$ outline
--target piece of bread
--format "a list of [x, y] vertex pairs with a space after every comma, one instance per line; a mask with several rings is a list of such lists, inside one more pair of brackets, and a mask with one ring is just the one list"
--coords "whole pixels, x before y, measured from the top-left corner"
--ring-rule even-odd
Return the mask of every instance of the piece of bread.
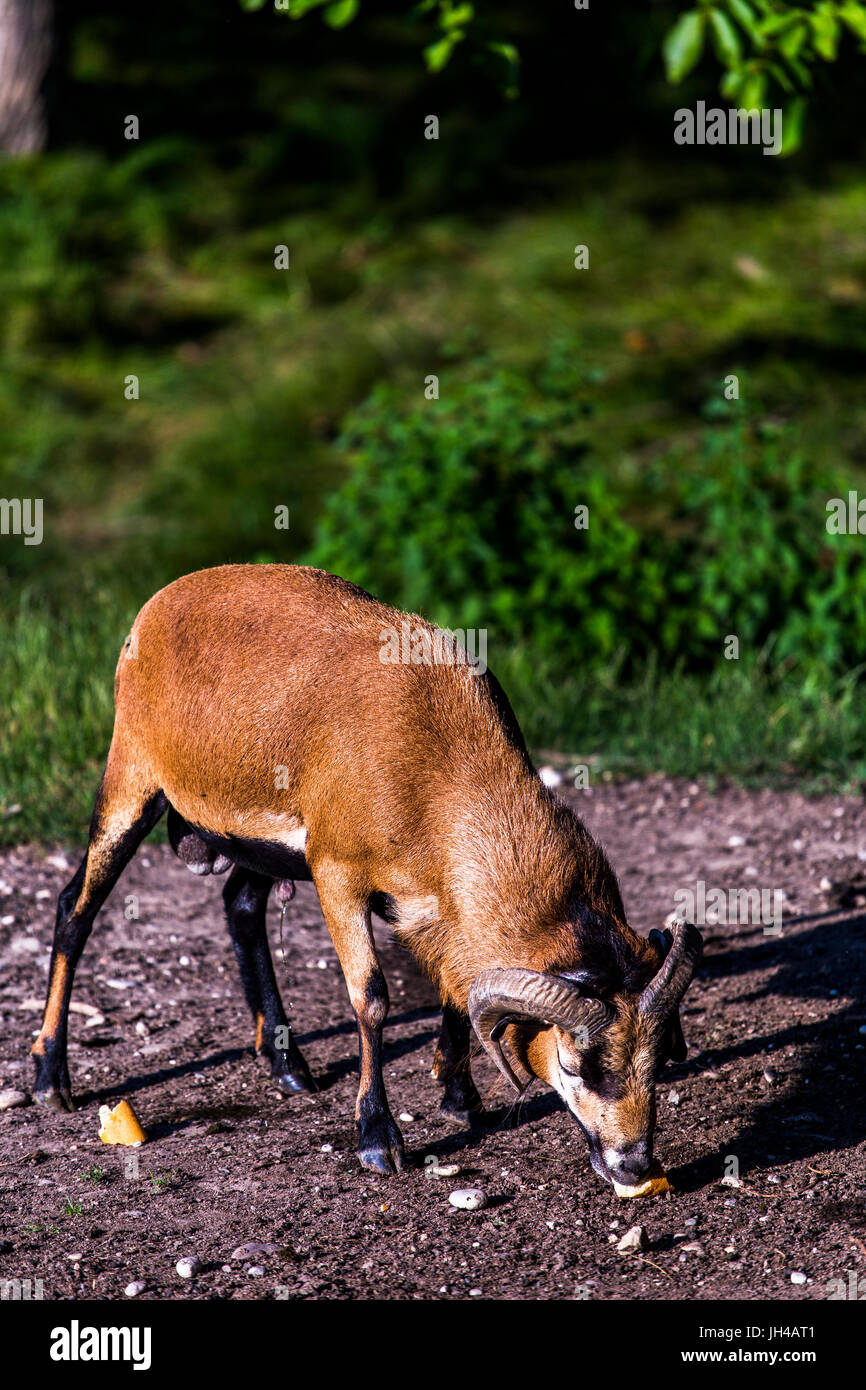
[[655, 1195], [673, 1190], [660, 1164], [656, 1163], [652, 1168], [648, 1177], [635, 1186], [624, 1185], [614, 1182], [613, 1186], [617, 1195], [624, 1198], [635, 1198]]
[[145, 1141], [147, 1136], [129, 1102], [122, 1100], [113, 1110], [107, 1106], [101, 1106], [99, 1110], [100, 1129], [99, 1138], [105, 1143], [115, 1145], [137, 1146]]

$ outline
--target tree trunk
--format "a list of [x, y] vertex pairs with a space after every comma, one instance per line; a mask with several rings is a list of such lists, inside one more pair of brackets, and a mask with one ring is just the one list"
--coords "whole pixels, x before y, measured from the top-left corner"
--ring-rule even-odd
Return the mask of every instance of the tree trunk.
[[40, 150], [46, 141], [46, 123], [41, 88], [51, 54], [52, 0], [0, 0], [0, 150], [15, 154], [24, 154]]

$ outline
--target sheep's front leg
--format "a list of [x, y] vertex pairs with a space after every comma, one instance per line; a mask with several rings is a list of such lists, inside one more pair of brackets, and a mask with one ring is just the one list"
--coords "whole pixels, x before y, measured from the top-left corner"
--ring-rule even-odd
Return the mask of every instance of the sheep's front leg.
[[443, 1008], [441, 1031], [434, 1058], [432, 1076], [440, 1082], [444, 1089], [440, 1107], [442, 1111], [469, 1123], [482, 1113], [482, 1103], [472, 1078], [470, 1064], [471, 1026], [467, 1017], [448, 1003]]
[[332, 861], [313, 867], [313, 875], [326, 923], [338, 956], [359, 1030], [360, 1082], [356, 1108], [359, 1159], [363, 1167], [385, 1173], [402, 1170], [405, 1166], [402, 1136], [388, 1106], [382, 1069], [382, 1032], [389, 1005], [387, 986], [377, 958], [370, 920], [369, 894], [348, 869]]

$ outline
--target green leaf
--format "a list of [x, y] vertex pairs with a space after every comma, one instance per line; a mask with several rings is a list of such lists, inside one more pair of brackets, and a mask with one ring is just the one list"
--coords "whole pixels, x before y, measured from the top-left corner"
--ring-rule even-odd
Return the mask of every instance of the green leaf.
[[798, 59], [788, 59], [789, 66], [795, 75], [802, 88], [810, 89], [812, 85], [812, 76], [809, 68]]
[[737, 70], [730, 70], [725, 72], [719, 85], [720, 93], [727, 98], [732, 100], [736, 98], [738, 92], [743, 80], [743, 75], [741, 71]]
[[448, 31], [453, 30], [471, 22], [474, 17], [474, 6], [468, 3], [442, 9], [439, 22], [441, 29]]
[[740, 24], [753, 40], [757, 42], [760, 36], [757, 20], [753, 10], [745, 0], [727, 0], [728, 8]]
[[252, 12], [262, 9], [267, 2], [267, 0], [239, 0], [240, 7], [244, 10]]
[[300, 19], [311, 10], [322, 6], [327, 0], [290, 0], [290, 16], [294, 19]]
[[489, 52], [502, 59], [505, 63], [507, 76], [501, 89], [506, 99], [513, 100], [518, 96], [520, 91], [518, 83], [520, 64], [520, 57], [518, 49], [513, 44], [495, 41], [490, 41], [486, 46]]
[[461, 32], [455, 31], [447, 34], [441, 39], [430, 45], [423, 50], [426, 65], [431, 72], [439, 72], [446, 66], [456, 45], [464, 36]]
[[663, 46], [663, 53], [668, 80], [672, 83], [677, 84], [692, 70], [699, 60], [703, 49], [705, 20], [704, 13], [699, 11], [690, 11], [683, 15], [666, 35]]
[[500, 42], [490, 42], [487, 46], [490, 51], [500, 56], [512, 66], [518, 66], [520, 61], [518, 49], [512, 44]]
[[843, 23], [861, 40], [866, 41], [866, 9], [854, 0], [846, 0], [845, 4], [838, 7], [838, 14]]
[[762, 72], [748, 74], [739, 92], [739, 108], [747, 110], [761, 109], [765, 106], [766, 77]]
[[784, 91], [789, 93], [794, 90], [793, 84], [784, 69], [779, 64], [770, 63], [768, 70]]
[[741, 43], [737, 33], [729, 18], [719, 9], [714, 8], [709, 11], [713, 34], [714, 46], [718, 57], [727, 67], [732, 68], [736, 67], [740, 60], [742, 55]]
[[350, 23], [356, 16], [360, 8], [360, 0], [336, 0], [336, 3], [329, 4], [325, 10], [323, 17], [326, 24], [333, 29], [341, 29]]
[[764, 37], [774, 37], [788, 30], [791, 26], [801, 23], [804, 18], [802, 11], [789, 11], [772, 15], [763, 22], [761, 27]]
[[827, 0], [823, 0], [810, 17], [814, 36], [814, 46], [819, 55], [828, 61], [834, 61], [837, 55], [839, 35], [839, 24], [836, 12], [835, 5]]
[[779, 50], [787, 60], [792, 60], [796, 59], [808, 34], [808, 28], [805, 22], [798, 22], [782, 34], [778, 42]]
[[783, 134], [781, 156], [787, 156], [796, 152], [801, 147], [807, 102], [805, 97], [800, 96], [796, 98], [783, 109]]

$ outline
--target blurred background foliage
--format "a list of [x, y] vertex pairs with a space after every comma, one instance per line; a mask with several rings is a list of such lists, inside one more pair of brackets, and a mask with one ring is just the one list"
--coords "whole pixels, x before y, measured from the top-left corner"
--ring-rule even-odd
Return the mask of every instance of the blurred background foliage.
[[[866, 452], [866, 184], [858, 33], [840, 23], [833, 59], [808, 62], [809, 105], [798, 152], [776, 160], [755, 149], [675, 147], [672, 111], [717, 96], [727, 70], [710, 7], [700, 6], [703, 41], [692, 62], [671, 72], [671, 34], [689, 7], [663, 3], [479, 7], [442, 65], [428, 59], [442, 32], [438, 9], [367, 1], [336, 29], [315, 12], [294, 23], [268, 6], [246, 13], [235, 0], [157, 0], [142, 14], [94, 0], [57, 6], [44, 151], [0, 162], [0, 497], [43, 497], [46, 535], [40, 547], [0, 535], [0, 838], [82, 836], [110, 735], [113, 664], [135, 611], [154, 589], [196, 566], [247, 560], [313, 561], [449, 626], [488, 628], [488, 655], [536, 749], [611, 775], [646, 770], [852, 788], [864, 779], [864, 538], [826, 533], [826, 500], [862, 485]], [[514, 61], [486, 44], [514, 47], [520, 92], [509, 94]], [[759, 61], [737, 14], [742, 62]], [[590, 247], [590, 271], [574, 269], [575, 245]], [[274, 269], [274, 246], [290, 247], [291, 269]], [[724, 660], [726, 635], [740, 637], [740, 660]], [[139, 116], [140, 140], [124, 140], [126, 115]], [[139, 376], [140, 400], [124, 399], [126, 375]], [[440, 117], [440, 139], [423, 138], [428, 114]], [[275, 507], [290, 508], [290, 529], [274, 529]], [[740, 400], [724, 399], [728, 375], [739, 376]], [[424, 398], [429, 375], [439, 376], [439, 400]], [[577, 506], [589, 507], [589, 528], [575, 528]]]

